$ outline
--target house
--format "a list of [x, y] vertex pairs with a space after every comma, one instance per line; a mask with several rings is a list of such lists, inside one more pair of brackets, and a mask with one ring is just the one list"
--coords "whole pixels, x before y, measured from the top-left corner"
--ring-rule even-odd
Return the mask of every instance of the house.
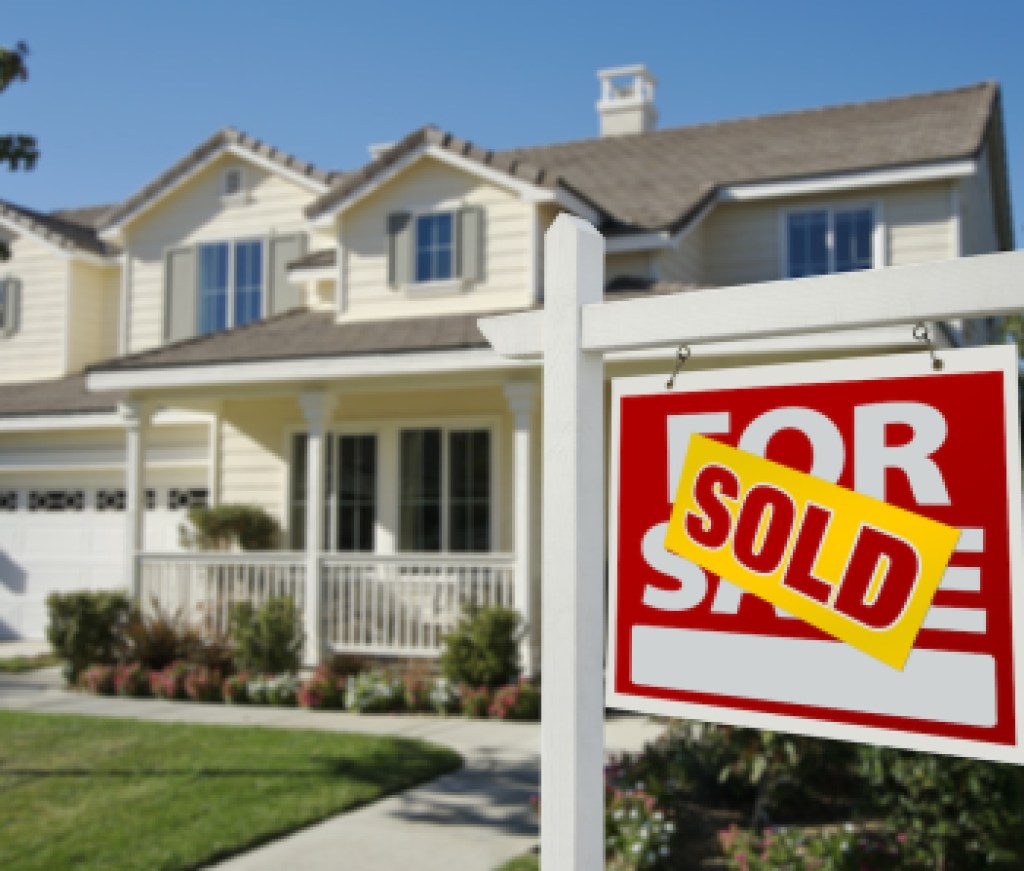
[[[643, 66], [602, 71], [597, 138], [493, 152], [430, 126], [382, 147], [356, 172], [325, 172], [236, 130], [221, 130], [122, 203], [46, 214], [4, 202], [0, 219], [14, 254], [0, 269], [0, 635], [37, 638], [44, 632], [44, 598], [51, 589], [123, 586], [220, 627], [231, 600], [293, 594], [304, 610], [311, 660], [327, 648], [375, 654], [431, 655], [466, 601], [511, 603], [538, 626], [539, 589], [540, 373], [536, 363], [500, 359], [475, 326], [479, 316], [543, 306], [542, 236], [559, 212], [571, 212], [595, 224], [607, 238], [607, 294], [701, 293], [712, 287], [968, 256], [1013, 248], [999, 88], [991, 83], [888, 100], [671, 129], [656, 129], [655, 81]], [[231, 502], [259, 504], [279, 519], [286, 534], [281, 551], [263, 554], [181, 552], [176, 530], [188, 505]], [[911, 348], [910, 330], [880, 329], [701, 347], [691, 366]], [[609, 375], [669, 370], [674, 349], [609, 358]], [[942, 324], [937, 337], [947, 344], [985, 342], [991, 323]], [[524, 652], [536, 664], [536, 637]]]

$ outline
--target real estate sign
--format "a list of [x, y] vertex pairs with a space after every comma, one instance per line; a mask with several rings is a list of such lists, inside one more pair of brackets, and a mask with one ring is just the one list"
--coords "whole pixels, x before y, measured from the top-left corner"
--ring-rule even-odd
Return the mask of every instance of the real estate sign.
[[618, 708], [1008, 761], [1024, 761], [1024, 708], [1017, 673], [1022, 621], [1021, 566], [1021, 479], [1016, 354], [1008, 347], [940, 352], [943, 368], [934, 371], [927, 353], [688, 373], [669, 391], [661, 377], [623, 378], [613, 382], [609, 549], [610, 597], [608, 704]]

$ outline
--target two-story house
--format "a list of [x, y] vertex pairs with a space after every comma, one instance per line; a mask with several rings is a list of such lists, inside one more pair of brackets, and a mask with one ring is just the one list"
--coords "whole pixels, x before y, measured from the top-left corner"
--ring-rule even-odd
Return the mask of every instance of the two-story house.
[[[138, 594], [216, 621], [233, 599], [289, 592], [303, 607], [311, 648], [407, 655], [435, 653], [441, 634], [467, 601], [513, 603], [537, 626], [539, 594], [540, 373], [537, 364], [504, 360], [492, 352], [475, 325], [481, 315], [543, 306], [542, 235], [560, 211], [582, 216], [606, 235], [607, 294], [699, 293], [703, 288], [962, 257], [1013, 248], [999, 91], [993, 83], [890, 100], [672, 129], [657, 130], [653, 79], [643, 66], [603, 71], [596, 139], [493, 152], [430, 126], [416, 130], [353, 172], [325, 173], [235, 130], [220, 131], [129, 199], [102, 209], [41, 214], [12, 204], [0, 206], [0, 225], [10, 238], [14, 257], [0, 268], [0, 450], [0, 634], [38, 638], [44, 629], [44, 597], [50, 589], [131, 584]], [[257, 503], [279, 519], [286, 535], [280, 551], [266, 554], [178, 553], [177, 528], [188, 504]], [[910, 331], [887, 329], [701, 347], [693, 366], [910, 348]], [[609, 358], [608, 375], [669, 369], [673, 350]], [[947, 343], [984, 341], [986, 324], [945, 324], [938, 334]]]

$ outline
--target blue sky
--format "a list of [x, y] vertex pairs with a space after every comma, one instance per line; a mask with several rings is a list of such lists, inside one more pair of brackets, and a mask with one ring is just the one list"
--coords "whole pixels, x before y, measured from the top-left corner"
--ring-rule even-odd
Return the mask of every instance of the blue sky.
[[1024, 5], [1013, 0], [962, 2], [899, 0], [832, 3], [797, 0], [705, 0], [701, 2], [401, 2], [382, 3], [179, 0], [174, 2], [22, 0], [4, 6], [2, 44], [29, 43], [30, 79], [0, 95], [0, 131], [35, 133], [44, 155], [32, 173], [0, 173], [0, 196], [41, 210], [116, 201], [128, 196], [222, 126], [232, 125], [325, 168], [352, 169], [367, 160], [367, 144], [391, 141], [425, 123], [432, 122], [486, 147], [498, 148], [593, 136], [596, 132], [597, 68], [645, 62], [659, 80], [657, 99], [663, 127], [893, 96], [993, 80], [1002, 83], [1018, 245], [1024, 236]]

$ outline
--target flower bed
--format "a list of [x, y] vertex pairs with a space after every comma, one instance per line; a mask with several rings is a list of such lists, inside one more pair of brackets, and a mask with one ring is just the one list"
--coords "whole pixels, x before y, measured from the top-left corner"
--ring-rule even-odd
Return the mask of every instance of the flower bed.
[[269, 675], [243, 671], [224, 677], [220, 672], [205, 665], [178, 660], [162, 669], [150, 671], [139, 663], [128, 663], [115, 666], [99, 664], [84, 669], [78, 684], [79, 689], [97, 694], [179, 701], [215, 703], [297, 706], [313, 711], [347, 711], [357, 713], [425, 713], [526, 721], [540, 719], [540, 687], [525, 679], [490, 690], [486, 688], [455, 685], [444, 677], [425, 674], [422, 668], [397, 676], [379, 668], [345, 676], [323, 665], [305, 679], [293, 673]]

